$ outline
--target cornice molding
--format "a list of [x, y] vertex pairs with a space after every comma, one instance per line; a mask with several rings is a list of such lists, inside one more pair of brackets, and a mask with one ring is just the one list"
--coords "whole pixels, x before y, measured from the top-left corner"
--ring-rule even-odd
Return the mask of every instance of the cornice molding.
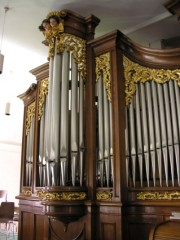
[[176, 15], [180, 16], [180, 0], [168, 0], [164, 5], [164, 6], [168, 11], [174, 15]]

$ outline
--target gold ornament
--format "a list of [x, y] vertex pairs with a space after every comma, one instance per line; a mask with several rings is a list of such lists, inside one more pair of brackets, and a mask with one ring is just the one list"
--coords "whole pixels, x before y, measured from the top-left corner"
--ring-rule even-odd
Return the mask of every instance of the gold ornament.
[[97, 57], [96, 58], [96, 81], [98, 81], [100, 77], [101, 73], [103, 76], [103, 83], [104, 83], [107, 94], [107, 97], [110, 102], [111, 100], [111, 83], [110, 66], [110, 54], [109, 52], [104, 54]]

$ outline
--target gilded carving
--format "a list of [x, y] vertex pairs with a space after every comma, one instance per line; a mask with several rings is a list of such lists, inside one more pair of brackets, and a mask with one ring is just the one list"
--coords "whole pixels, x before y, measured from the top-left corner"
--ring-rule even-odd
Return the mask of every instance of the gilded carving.
[[[64, 33], [64, 20], [63, 18], [67, 15], [66, 11], [63, 10], [59, 12], [57, 11], [53, 11], [48, 14], [46, 18], [47, 19], [44, 19], [39, 27], [39, 30], [44, 33], [43, 34], [45, 39], [44, 43], [49, 47], [49, 58], [54, 56], [54, 55], [64, 51], [64, 50], [71, 51], [76, 63], [78, 67], [78, 70], [84, 80], [86, 77], [86, 41], [76, 36], [70, 34]], [[52, 17], [53, 19], [53, 24], [52, 21]]]
[[48, 90], [48, 78], [47, 78], [43, 80], [41, 80], [40, 85], [39, 97], [38, 106], [38, 120], [40, 120], [43, 113], [43, 107], [45, 99], [46, 94], [47, 96]]
[[137, 199], [140, 200], [180, 200], [180, 191], [169, 191], [167, 192], [141, 192], [136, 195]]
[[29, 105], [28, 105], [27, 109], [26, 118], [26, 135], [28, 135], [31, 124], [32, 118], [33, 117], [35, 116], [35, 102], [33, 102]]
[[107, 97], [110, 102], [111, 100], [111, 83], [110, 66], [110, 54], [109, 52], [104, 54], [99, 56], [100, 57], [96, 57], [96, 81], [98, 81], [102, 72], [103, 75], [103, 82], [105, 86], [107, 94]]
[[126, 57], [124, 56], [123, 60], [124, 66], [125, 84], [126, 102], [127, 106], [131, 101], [132, 98], [136, 91], [136, 83], [141, 82], [141, 83], [145, 83], [147, 81], [154, 81], [158, 83], [162, 84], [171, 80], [177, 81], [177, 83], [180, 87], [180, 69], [171, 70], [167, 69], [153, 69], [139, 65], [139, 64], [133, 62]]
[[87, 195], [85, 192], [52, 192], [38, 191], [36, 194], [36, 195], [44, 200], [54, 200], [52, 201], [61, 200], [71, 201], [76, 200], [85, 200]]
[[31, 196], [32, 195], [32, 191], [28, 189], [25, 189], [25, 187], [22, 191], [23, 195], [27, 196]]
[[70, 34], [65, 33], [61, 33], [63, 34], [60, 34], [60, 38], [58, 42], [56, 43], [57, 53], [63, 52], [65, 50], [72, 52], [73, 57], [77, 65], [77, 66], [82, 78], [85, 79], [86, 77], [86, 41], [80, 38]]
[[111, 200], [112, 198], [112, 194], [110, 192], [104, 191], [99, 191], [101, 192], [97, 192], [96, 195], [97, 200]]

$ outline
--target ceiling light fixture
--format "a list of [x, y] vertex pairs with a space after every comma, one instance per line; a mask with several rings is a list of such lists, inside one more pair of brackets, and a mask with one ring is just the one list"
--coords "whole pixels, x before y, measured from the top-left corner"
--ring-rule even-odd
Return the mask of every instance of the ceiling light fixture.
[[1, 40], [0, 45], [0, 75], [2, 73], [3, 69], [4, 56], [5, 55], [1, 54], [3, 39], [4, 33], [5, 22], [6, 14], [9, 9], [9, 7], [4, 7], [4, 12], [5, 10], [4, 17], [2, 28]]
[[5, 115], [10, 115], [10, 104], [11, 103], [7, 102], [5, 108]]

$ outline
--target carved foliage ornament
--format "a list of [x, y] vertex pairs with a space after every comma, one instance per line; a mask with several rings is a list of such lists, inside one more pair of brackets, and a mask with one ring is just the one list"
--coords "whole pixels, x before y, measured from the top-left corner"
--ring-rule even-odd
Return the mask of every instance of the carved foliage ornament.
[[28, 189], [25, 189], [25, 187], [22, 191], [22, 193], [26, 196], [31, 196], [32, 195], [32, 191]]
[[48, 90], [48, 78], [47, 78], [43, 80], [41, 80], [40, 85], [39, 95], [38, 108], [38, 119], [39, 121], [43, 113], [43, 107], [45, 99], [46, 94], [47, 96]]
[[141, 192], [136, 195], [137, 199], [140, 200], [180, 200], [180, 191], [172, 191], [170, 192]]
[[103, 75], [103, 82], [105, 86], [107, 94], [107, 97], [110, 102], [111, 100], [111, 83], [110, 66], [110, 54], [109, 52], [104, 54], [97, 57], [96, 58], [96, 81], [100, 80], [99, 79], [101, 74]]
[[26, 135], [28, 135], [31, 124], [32, 119], [35, 115], [35, 101], [33, 102], [29, 105], [28, 105], [27, 109], [26, 118]]
[[77, 65], [77, 66], [82, 78], [85, 79], [86, 77], [86, 41], [80, 38], [70, 34], [65, 33], [61, 33], [60, 36], [59, 40], [56, 43], [57, 53], [63, 52], [65, 50], [72, 52], [73, 57]]
[[141, 83], [145, 83], [147, 81], [154, 81], [158, 83], [162, 84], [171, 80], [177, 81], [177, 83], [180, 87], [180, 69], [171, 70], [167, 69], [153, 69], [139, 65], [139, 64], [133, 62], [126, 57], [124, 56], [123, 60], [124, 66], [125, 84], [126, 102], [127, 106], [131, 101], [132, 98], [136, 91], [136, 83], [141, 82]]
[[112, 198], [112, 194], [110, 192], [104, 191], [99, 191], [101, 192], [97, 192], [96, 195], [97, 200], [111, 200]]
[[36, 195], [44, 200], [54, 200], [52, 201], [61, 200], [72, 201], [75, 200], [85, 200], [87, 195], [85, 192], [50, 192], [38, 191], [36, 194]]

